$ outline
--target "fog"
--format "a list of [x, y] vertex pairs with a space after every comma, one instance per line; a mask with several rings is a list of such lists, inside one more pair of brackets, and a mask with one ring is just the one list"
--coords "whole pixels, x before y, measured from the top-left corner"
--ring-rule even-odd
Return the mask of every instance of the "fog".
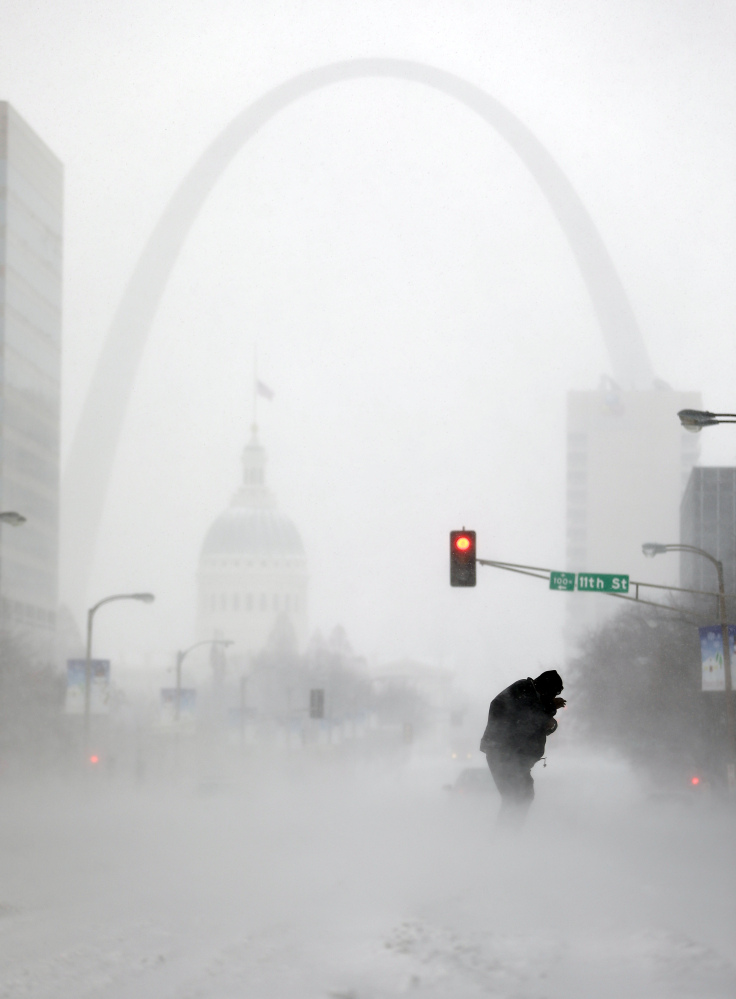
[[[716, 778], [695, 792], [684, 769], [662, 781], [620, 748], [595, 742], [594, 707], [577, 717], [574, 683], [546, 764], [535, 766], [537, 798], [519, 835], [496, 829], [497, 790], [462, 794], [455, 783], [463, 770], [486, 766], [478, 747], [491, 697], [512, 681], [555, 665], [566, 679], [565, 596], [534, 580], [480, 567], [475, 590], [448, 587], [447, 532], [463, 526], [477, 530], [479, 557], [550, 567], [566, 565], [566, 400], [569, 390], [593, 390], [614, 373], [598, 317], [562, 226], [522, 159], [489, 125], [448, 96], [404, 79], [360, 79], [324, 87], [281, 110], [242, 147], [208, 195], [182, 247], [154, 318], [127, 408], [83, 594], [61, 593], [82, 636], [87, 608], [110, 593], [152, 592], [156, 602], [107, 606], [95, 621], [94, 654], [112, 661], [112, 719], [94, 718], [88, 750], [102, 753], [99, 767], [84, 759], [81, 719], [62, 716], [63, 655], [41, 679], [28, 709], [18, 648], [0, 650], [17, 686], [0, 689], [0, 997], [218, 999], [237, 996], [428, 997], [725, 997], [735, 994], [733, 808]], [[529, 129], [563, 171], [597, 227], [635, 315], [657, 379], [677, 390], [702, 392], [705, 409], [734, 412], [736, 235], [736, 13], [725, 0], [599, 0], [340, 3], [128, 0], [117, 3], [0, 0], [0, 92], [64, 164], [62, 465], [67, 461], [109, 329], [144, 247], [179, 183], [228, 123], [271, 89], [308, 70], [349, 59], [407, 59], [455, 74], [495, 98]], [[267, 483], [303, 538], [309, 577], [307, 667], [345, 642], [345, 717], [306, 718], [309, 684], [291, 659], [271, 686], [237, 688], [241, 667], [228, 666], [222, 687], [204, 650], [188, 659], [185, 680], [200, 696], [199, 728], [176, 735], [159, 722], [159, 689], [172, 686], [176, 653], [197, 641], [197, 566], [206, 533], [241, 484], [241, 453], [251, 434], [256, 374], [274, 393], [258, 400], [258, 435], [268, 454]], [[702, 433], [701, 465], [736, 465], [734, 433]], [[430, 697], [385, 676], [408, 662], [445, 687]], [[645, 581], [655, 570], [637, 555], [620, 570]], [[678, 582], [675, 559], [657, 563], [658, 578]], [[61, 519], [87, 531], [69, 502]]]
[[734, 873], [731, 840], [721, 807], [704, 799], [694, 807], [648, 797], [626, 769], [610, 759], [581, 760], [562, 749], [537, 774], [538, 796], [523, 835], [509, 840], [495, 832], [496, 792], [464, 798], [442, 790], [439, 782], [454, 775], [449, 764], [427, 754], [406, 754], [379, 762], [261, 758], [245, 777], [219, 782], [168, 780], [166, 789], [124, 781], [47, 786], [37, 795], [6, 787], [0, 833], [3, 892], [17, 909], [6, 905], [1, 924], [2, 996], [67, 997], [274, 997], [507, 996], [540, 997], [725, 997], [733, 995], [736, 978], [732, 958]]

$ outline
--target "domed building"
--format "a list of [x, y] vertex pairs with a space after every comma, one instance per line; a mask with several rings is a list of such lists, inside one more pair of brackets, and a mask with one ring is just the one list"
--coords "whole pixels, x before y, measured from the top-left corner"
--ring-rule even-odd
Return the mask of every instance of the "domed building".
[[298, 648], [304, 647], [307, 633], [307, 572], [304, 548], [297, 528], [289, 518], [278, 511], [274, 496], [265, 484], [266, 454], [257, 437], [257, 429], [254, 425], [251, 438], [242, 454], [243, 482], [227, 509], [214, 521], [203, 542], [198, 568], [198, 633], [201, 639], [212, 638], [231, 639], [235, 644], [228, 652], [228, 659], [244, 660], [262, 650], [278, 622], [279, 629], [293, 630]]

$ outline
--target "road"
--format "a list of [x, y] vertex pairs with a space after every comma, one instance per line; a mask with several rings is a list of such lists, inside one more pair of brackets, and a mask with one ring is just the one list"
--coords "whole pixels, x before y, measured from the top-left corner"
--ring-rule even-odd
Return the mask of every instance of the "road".
[[297, 756], [251, 761], [237, 780], [211, 786], [185, 782], [178, 788], [96, 780], [83, 784], [5, 782], [0, 788], [0, 998], [5, 999], [293, 999], [348, 999], [512, 997], [516, 999], [665, 999], [731, 999], [735, 993], [736, 877], [733, 812], [718, 802], [653, 802], [622, 765], [569, 752], [550, 755], [550, 766], [536, 774], [538, 795], [526, 829], [515, 841], [494, 834], [495, 794], [463, 799], [441, 790], [451, 773], [446, 761], [429, 756], [358, 763], [316, 762]]

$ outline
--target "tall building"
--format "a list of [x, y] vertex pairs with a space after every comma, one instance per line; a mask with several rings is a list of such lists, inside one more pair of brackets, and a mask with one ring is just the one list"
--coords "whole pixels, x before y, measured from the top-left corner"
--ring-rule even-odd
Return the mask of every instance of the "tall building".
[[[692, 469], [681, 504], [680, 537], [681, 543], [695, 546], [708, 552], [723, 563], [725, 589], [727, 593], [736, 594], [736, 467], [697, 467]], [[714, 567], [704, 557], [693, 554], [680, 553], [681, 585], [687, 588], [710, 591], [717, 590], [717, 577]]]
[[[633, 579], [670, 585], [677, 582], [677, 557], [644, 560], [640, 546], [647, 541], [666, 543], [677, 542], [680, 535], [679, 507], [682, 494], [698, 453], [698, 437], [683, 430], [676, 415], [681, 408], [700, 408], [700, 394], [691, 392], [678, 392], [665, 388], [642, 391], [624, 391], [607, 378], [598, 391], [573, 391], [568, 394], [567, 433], [567, 570], [629, 574]], [[597, 625], [621, 608], [621, 601], [599, 595], [575, 593], [568, 598], [567, 641], [572, 645], [582, 632]]]
[[0, 102], [0, 510], [16, 510], [28, 519], [20, 528], [0, 525], [0, 624], [23, 637], [38, 656], [52, 656], [57, 605], [59, 493], [62, 211], [63, 170], [59, 160], [7, 102]]
[[242, 454], [243, 481], [228, 507], [213, 523], [206, 535], [200, 555], [198, 577], [198, 634], [201, 639], [220, 638], [232, 640], [234, 644], [227, 658], [246, 665], [250, 657], [263, 649], [276, 628], [284, 634], [291, 633], [297, 648], [303, 648], [307, 635], [307, 568], [302, 540], [294, 523], [278, 510], [275, 499], [265, 482], [266, 455], [254, 427], [251, 439]]

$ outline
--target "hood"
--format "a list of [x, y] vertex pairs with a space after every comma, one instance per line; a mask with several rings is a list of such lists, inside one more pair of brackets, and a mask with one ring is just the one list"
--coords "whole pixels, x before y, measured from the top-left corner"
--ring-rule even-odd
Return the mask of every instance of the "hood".
[[559, 673], [555, 670], [547, 670], [534, 679], [534, 683], [540, 695], [545, 698], [552, 698], [558, 696], [564, 688], [563, 682]]

